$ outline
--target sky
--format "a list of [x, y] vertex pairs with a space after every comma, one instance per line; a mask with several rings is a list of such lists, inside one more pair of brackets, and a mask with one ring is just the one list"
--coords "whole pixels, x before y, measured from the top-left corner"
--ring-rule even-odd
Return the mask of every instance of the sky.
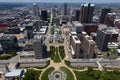
[[59, 3], [63, 2], [62, 3], [66, 2], [70, 3], [74, 2], [75, 3], [83, 3], [87, 2], [96, 3], [120, 3], [120, 0], [0, 0], [0, 2], [61, 2]]

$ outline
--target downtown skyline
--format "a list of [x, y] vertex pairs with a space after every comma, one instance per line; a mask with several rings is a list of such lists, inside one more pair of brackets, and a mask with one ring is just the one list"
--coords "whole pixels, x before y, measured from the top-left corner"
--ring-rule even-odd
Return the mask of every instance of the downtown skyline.
[[88, 2], [93, 3], [120, 3], [120, 0], [114, 0], [116, 1], [111, 0], [107, 1], [109, 0], [98, 0], [100, 1], [96, 0], [73, 0], [75, 1], [71, 0], [43, 0], [45, 1], [41, 0], [0, 0], [0, 2], [27, 2], [25, 3], [32, 2], [40, 2], [45, 3], [43, 2], [48, 3], [84, 3]]

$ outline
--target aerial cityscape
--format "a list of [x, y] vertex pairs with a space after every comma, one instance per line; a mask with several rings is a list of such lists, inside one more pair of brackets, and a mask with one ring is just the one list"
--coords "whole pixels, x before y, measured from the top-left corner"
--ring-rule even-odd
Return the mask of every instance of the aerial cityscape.
[[120, 1], [118, 0], [115, 1], [111, 0], [107, 1], [103, 0], [96, 2], [96, 0], [56, 0], [16, 0], [0, 0], [0, 80], [120, 80]]

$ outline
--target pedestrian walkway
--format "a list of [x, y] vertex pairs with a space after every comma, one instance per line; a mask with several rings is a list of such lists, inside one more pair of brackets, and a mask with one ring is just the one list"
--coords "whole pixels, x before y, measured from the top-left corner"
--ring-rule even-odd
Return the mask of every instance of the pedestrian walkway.
[[[47, 68], [43, 69], [41, 75], [40, 76], [40, 80], [41, 80], [41, 77], [45, 70], [49, 68], [50, 67], [54, 67], [56, 71], [60, 70], [60, 67], [65, 67], [69, 69], [72, 73], [74, 77], [74, 80], [77, 80], [75, 75], [73, 71], [73, 69], [72, 69], [66, 65], [64, 61], [67, 59], [66, 55], [65, 53], [65, 57], [62, 61], [62, 57], [61, 59], [60, 54], [59, 52], [59, 56], [61, 60], [61, 62], [60, 63], [56, 63], [52, 60], [50, 58], [50, 64]], [[57, 47], [58, 47], [58, 45], [54, 46]], [[64, 46], [64, 48], [65, 48], [65, 47]]]

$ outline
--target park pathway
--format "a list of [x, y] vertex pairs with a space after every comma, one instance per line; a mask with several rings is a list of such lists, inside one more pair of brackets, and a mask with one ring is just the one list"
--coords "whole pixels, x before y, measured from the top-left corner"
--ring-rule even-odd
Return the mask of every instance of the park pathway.
[[[74, 80], [77, 80], [74, 72], [73, 73], [73, 69], [72, 69], [66, 65], [64, 61], [67, 59], [66, 55], [65, 53], [65, 57], [62, 61], [62, 57], [61, 59], [60, 54], [59, 52], [59, 56], [61, 60], [61, 62], [60, 63], [56, 63], [52, 60], [49, 58], [50, 62], [50, 64], [47, 68], [43, 69], [42, 68], [42, 72], [40, 76], [40, 80], [41, 80], [41, 77], [45, 70], [49, 68], [50, 67], [54, 67], [56, 71], [57, 70], [60, 70], [60, 67], [65, 67], [69, 69], [72, 73], [74, 77]], [[55, 47], [59, 47], [57, 46], [59, 45], [55, 46]], [[65, 49], [65, 46], [64, 47]]]

